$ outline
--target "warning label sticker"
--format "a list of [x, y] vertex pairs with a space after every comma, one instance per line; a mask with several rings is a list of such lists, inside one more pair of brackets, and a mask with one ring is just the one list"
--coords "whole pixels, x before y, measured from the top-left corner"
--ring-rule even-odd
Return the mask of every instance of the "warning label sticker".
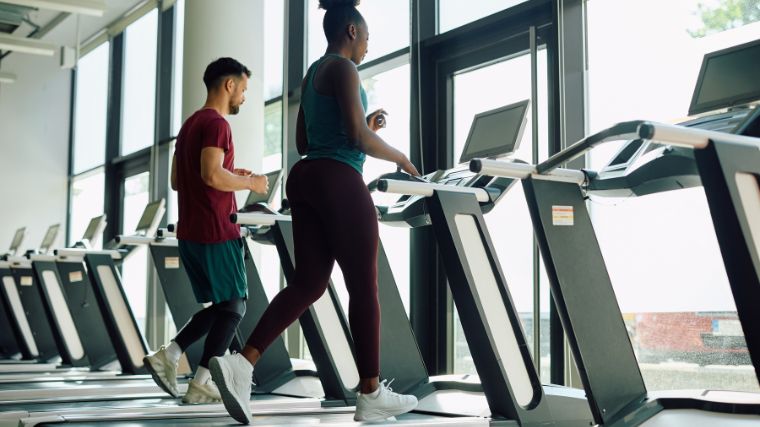
[[83, 279], [83, 275], [81, 271], [73, 271], [69, 273], [69, 281], [72, 283], [81, 282]]
[[165, 268], [168, 269], [179, 269], [179, 257], [166, 257], [165, 260]]
[[555, 226], [574, 226], [574, 211], [572, 206], [552, 206], [552, 224]]

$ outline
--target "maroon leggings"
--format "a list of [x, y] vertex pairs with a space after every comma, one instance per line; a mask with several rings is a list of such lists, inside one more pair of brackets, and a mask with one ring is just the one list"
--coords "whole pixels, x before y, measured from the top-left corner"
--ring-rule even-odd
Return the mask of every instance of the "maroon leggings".
[[295, 257], [295, 272], [293, 280], [272, 300], [246, 343], [261, 352], [326, 291], [335, 260], [341, 268], [349, 295], [349, 321], [356, 352], [358, 370], [361, 378], [372, 378], [379, 375], [379, 350], [380, 316], [377, 282], [378, 225], [374, 204], [361, 175], [347, 164], [331, 159], [302, 160], [295, 164], [289, 175], [286, 190], [291, 209]]

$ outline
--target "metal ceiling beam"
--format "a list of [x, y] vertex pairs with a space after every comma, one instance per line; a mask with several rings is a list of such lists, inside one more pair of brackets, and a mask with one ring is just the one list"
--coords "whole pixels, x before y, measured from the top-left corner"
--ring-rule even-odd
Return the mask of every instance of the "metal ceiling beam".
[[106, 9], [106, 5], [104, 0], [3, 0], [3, 3], [13, 4], [15, 5], [63, 12], [76, 13], [93, 16], [102, 17]]

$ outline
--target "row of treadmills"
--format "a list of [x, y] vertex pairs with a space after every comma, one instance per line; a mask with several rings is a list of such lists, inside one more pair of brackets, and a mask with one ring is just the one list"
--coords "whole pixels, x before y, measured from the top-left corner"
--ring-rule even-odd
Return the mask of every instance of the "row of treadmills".
[[[509, 158], [520, 144], [530, 102], [524, 101], [476, 115], [458, 167], [416, 178], [400, 173], [386, 174], [370, 184], [370, 189], [400, 195], [393, 205], [377, 207], [379, 221], [392, 226], [431, 227], [478, 375], [429, 377], [381, 242], [378, 260], [378, 280], [382, 322], [381, 373], [398, 392], [416, 395], [421, 402], [415, 411], [378, 424], [410, 426], [634, 426], [745, 427], [760, 425], [760, 394], [717, 390], [648, 392], [637, 363], [585, 202], [588, 195], [630, 197], [697, 186], [703, 186], [756, 378], [760, 379], [760, 193], [760, 108], [749, 105], [709, 114], [676, 126], [643, 121], [624, 122], [583, 139], [536, 166]], [[178, 399], [169, 399], [146, 374], [142, 360], [148, 350], [121, 283], [120, 264], [139, 246], [147, 245], [174, 323], [182, 326], [199, 307], [192, 294], [171, 226], [158, 230], [165, 206], [162, 200], [148, 204], [134, 234], [119, 236], [102, 250], [91, 247], [104, 227], [104, 218], [94, 218], [82, 242], [71, 248], [48, 251], [56, 230], [51, 228], [38, 253], [6, 256], [0, 264], [0, 342], [0, 425], [227, 425], [234, 423], [221, 405], [180, 405]], [[313, 361], [291, 360], [282, 338], [273, 343], [256, 366], [250, 406], [257, 426], [344, 426], [357, 424], [352, 421], [358, 377], [348, 325], [333, 285], [299, 320]], [[491, 236], [484, 218], [512, 187], [522, 184], [559, 317], [583, 385], [583, 390], [541, 383], [492, 241], [510, 236]], [[238, 351], [268, 304], [251, 248], [258, 244], [275, 245], [286, 281], [294, 273], [292, 227], [287, 210], [273, 211], [265, 200], [252, 200], [230, 220], [243, 226], [249, 290], [247, 313], [229, 350]], [[594, 147], [613, 141], [625, 141], [608, 165], [598, 171], [562, 168]], [[202, 348], [197, 343], [184, 354], [184, 372], [194, 372]], [[14, 240], [12, 253], [20, 247], [20, 237]], [[180, 392], [186, 387], [187, 378], [180, 380]]]

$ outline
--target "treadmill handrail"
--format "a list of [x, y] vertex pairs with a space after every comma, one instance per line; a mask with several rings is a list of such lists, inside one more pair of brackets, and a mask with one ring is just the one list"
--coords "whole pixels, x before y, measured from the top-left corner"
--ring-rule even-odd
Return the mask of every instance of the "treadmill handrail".
[[102, 255], [110, 255], [112, 259], [119, 260], [123, 258], [122, 252], [115, 250], [90, 250], [78, 248], [68, 248], [64, 249], [59, 249], [55, 250], [55, 255], [62, 257], [82, 257], [89, 254]]
[[46, 255], [36, 254], [34, 255], [30, 255], [29, 259], [33, 262], [38, 261], [56, 261], [58, 257], [51, 255]]
[[717, 140], [721, 142], [753, 146], [760, 149], [760, 139], [752, 137], [681, 126], [651, 122], [643, 122], [638, 129], [639, 138], [682, 147], [696, 149], [702, 149], [706, 147], [711, 140]]
[[378, 181], [378, 190], [388, 193], [407, 195], [418, 195], [428, 197], [432, 197], [435, 191], [444, 191], [460, 193], [467, 193], [472, 194], [476, 197], [477, 201], [483, 203], [491, 201], [490, 194], [484, 188], [462, 187], [441, 184], [394, 180], [388, 180], [384, 179]]
[[638, 138], [638, 132], [639, 126], [645, 121], [630, 121], [616, 124], [593, 135], [584, 138], [563, 150], [555, 154], [548, 159], [536, 166], [537, 173], [543, 174], [579, 157], [596, 146], [607, 142]]
[[118, 235], [115, 238], [116, 243], [120, 245], [125, 245], [138, 246], [147, 245], [154, 241], [154, 238], [145, 236]]
[[486, 159], [473, 159], [470, 163], [470, 171], [496, 177], [503, 177], [519, 179], [525, 179], [532, 176], [538, 179], [549, 180], [559, 182], [575, 183], [582, 186], [587, 180], [587, 176], [583, 171], [571, 169], [558, 168], [550, 171], [543, 175], [538, 174], [535, 166], [530, 164], [518, 163]]
[[10, 256], [6, 258], [7, 263], [8, 262], [13, 266], [18, 266], [29, 267], [31, 266], [31, 262], [27, 257], [21, 256]]
[[590, 136], [582, 139], [536, 166], [537, 172], [543, 174], [579, 157], [596, 146], [607, 142], [624, 140], [639, 139], [651, 140], [660, 143], [696, 149], [704, 148], [710, 141], [715, 139], [725, 142], [744, 144], [760, 147], [760, 139], [737, 135], [661, 123], [637, 120], [619, 123]]
[[235, 224], [243, 225], [262, 226], [269, 226], [273, 225], [278, 221], [291, 221], [291, 217], [287, 215], [275, 214], [249, 213], [234, 213], [230, 215], [230, 221]]

